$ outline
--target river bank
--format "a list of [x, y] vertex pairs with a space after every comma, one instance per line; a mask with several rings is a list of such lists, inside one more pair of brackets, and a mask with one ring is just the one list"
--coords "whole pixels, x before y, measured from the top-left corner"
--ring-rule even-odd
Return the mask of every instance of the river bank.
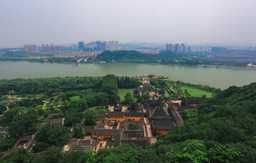
[[55, 77], [78, 76], [103, 76], [109, 74], [113, 74], [119, 76], [141, 76], [150, 74], [155, 75], [167, 76], [169, 80], [177, 81], [181, 81], [194, 84], [206, 85], [212, 87], [224, 89], [230, 86], [234, 85], [239, 86], [248, 84], [256, 81], [256, 71], [251, 69], [235, 67], [208, 67], [192, 66], [170, 65], [155, 64], [133, 63], [113, 63], [97, 64], [93, 63], [81, 64], [71, 64], [49, 63], [42, 63], [22, 61], [17, 62], [9, 61], [0, 61], [0, 79], [30, 78], [40, 78]]

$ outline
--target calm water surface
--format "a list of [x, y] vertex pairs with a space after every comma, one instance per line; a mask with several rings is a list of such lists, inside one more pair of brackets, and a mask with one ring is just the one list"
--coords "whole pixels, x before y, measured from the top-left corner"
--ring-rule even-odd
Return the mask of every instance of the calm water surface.
[[60, 77], [71, 76], [100, 76], [108, 74], [113, 74], [123, 76], [135, 76], [152, 74], [168, 76], [170, 80], [178, 80], [191, 83], [207, 85], [219, 88], [226, 88], [232, 85], [236, 85], [239, 86], [248, 84], [256, 81], [256, 70], [250, 70], [245, 68], [241, 68], [219, 67], [220, 68], [212, 67], [197, 67], [174, 65], [147, 64], [129, 63], [120, 63], [98, 64], [82, 64], [78, 65], [66, 64], [37, 63], [25, 62], [11, 62], [0, 62], [0, 79], [28, 78]]

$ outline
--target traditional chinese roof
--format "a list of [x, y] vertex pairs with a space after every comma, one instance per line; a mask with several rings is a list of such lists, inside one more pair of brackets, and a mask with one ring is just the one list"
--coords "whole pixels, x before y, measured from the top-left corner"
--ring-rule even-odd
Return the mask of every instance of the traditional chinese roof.
[[159, 118], [151, 119], [152, 123], [152, 127], [156, 129], [171, 129], [176, 126], [176, 125], [175, 121], [171, 118], [170, 117], [168, 118]]
[[152, 118], [157, 117], [169, 117], [170, 115], [168, 111], [168, 109], [159, 107], [158, 107], [153, 111]]
[[95, 146], [95, 144], [94, 140], [90, 138], [80, 139], [72, 138], [74, 139], [70, 139], [67, 145], [68, 146], [68, 150], [67, 151], [71, 149], [71, 150], [76, 151], [85, 151], [91, 149]]
[[147, 115], [145, 113], [139, 112], [108, 112], [110, 113], [106, 113], [106, 117], [113, 117], [120, 116], [135, 117], [144, 117]]
[[67, 144], [72, 145], [91, 145], [92, 144], [92, 140], [90, 139], [77, 139], [73, 138], [75, 139], [70, 139], [69, 143]]
[[21, 138], [16, 142], [15, 147], [18, 148], [28, 149], [31, 148], [34, 142], [35, 135], [31, 135], [29, 136], [25, 136]]
[[85, 133], [88, 134], [100, 136], [115, 136], [120, 134], [121, 130], [115, 129], [85, 129]]
[[150, 118], [152, 127], [156, 129], [170, 129], [176, 126], [176, 123], [174, 118], [170, 112], [170, 108], [166, 107], [162, 108], [163, 107], [159, 107], [155, 109], [155, 110]]
[[189, 97], [185, 98], [181, 101], [183, 101], [182, 104], [183, 105], [187, 106], [191, 106], [194, 105], [195, 106], [201, 104], [203, 100], [203, 98], [199, 97]]

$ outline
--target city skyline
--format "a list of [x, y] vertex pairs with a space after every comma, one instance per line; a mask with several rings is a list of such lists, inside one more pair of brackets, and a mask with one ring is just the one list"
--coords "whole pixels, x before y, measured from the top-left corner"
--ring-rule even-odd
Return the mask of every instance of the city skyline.
[[181, 0], [162, 0], [158, 1], [154, 0], [142, 0], [138, 1], [132, 0], [125, 0], [121, 1], [115, 0], [102, 1], [98, 0], [77, 0], [73, 1], [63, 0], [47, 0], [43, 1], [35, 0], [2, 0], [0, 3], [1, 7], [0, 16], [1, 27], [0, 32], [0, 48], [7, 47], [20, 47], [26, 44], [43, 44], [47, 43], [60, 44], [64, 44], [75, 43], [80, 40], [87, 42], [95, 40], [117, 40], [120, 42], [151, 42], [162, 43], [175, 42], [195, 44], [215, 44], [238, 45], [256, 45], [256, 32], [253, 31], [256, 27], [256, 22], [252, 21], [256, 16], [256, 11], [253, 9], [256, 4], [255, 0], [195, 0], [191, 1]]

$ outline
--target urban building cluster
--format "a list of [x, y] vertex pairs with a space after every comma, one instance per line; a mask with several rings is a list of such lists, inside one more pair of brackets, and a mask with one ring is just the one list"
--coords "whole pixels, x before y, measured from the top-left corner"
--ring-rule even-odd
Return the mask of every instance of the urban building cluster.
[[24, 45], [24, 50], [25, 52], [34, 53], [44, 52], [53, 53], [62, 51], [66, 49], [66, 47], [64, 46], [55, 45], [51, 44], [43, 44], [41, 45]]
[[[39, 60], [43, 62], [74, 62], [76, 63], [93, 62], [103, 63], [108, 62], [130, 61], [131, 62], [136, 61], [164, 63], [202, 64], [216, 64], [235, 65], [252, 67], [256, 64], [255, 53], [255, 46], [246, 47], [226, 46], [195, 45], [189, 45], [182, 43], [176, 43], [158, 44], [154, 43], [148, 44], [143, 44], [137, 43], [131, 44], [127, 43], [121, 44], [117, 41], [95, 41], [86, 43], [82, 41], [77, 42], [77, 43], [69, 45], [55, 45], [51, 44], [33, 45], [26, 45], [21, 48], [8, 48], [0, 49], [0, 57], [11, 59], [13, 57], [30, 57], [29, 59]], [[122, 54], [120, 55], [114, 55], [116, 54]]]
[[[16, 52], [23, 51], [34, 54], [39, 53], [43, 54], [46, 53], [56, 54], [60, 54], [60, 57], [65, 56], [63, 57], [85, 56], [95, 56], [105, 51], [126, 50], [125, 44], [121, 44], [117, 41], [94, 41], [86, 43], [84, 41], [80, 41], [76, 44], [68, 45], [60, 45], [48, 44], [36, 45], [34, 44], [26, 45], [22, 48], [10, 48], [0, 49], [0, 52]], [[129, 48], [129, 50], [133, 50], [147, 55], [159, 55], [163, 51], [171, 52], [177, 54], [182, 54], [194, 52], [204, 52], [209, 54], [214, 53], [222, 53], [228, 50], [233, 50], [234, 52], [245, 51], [255, 51], [255, 47], [252, 46], [246, 49], [228, 48], [216, 46], [205, 46], [195, 45], [191, 46], [183, 43], [167, 43], [164, 47], [160, 48], [152, 47], [146, 47], [134, 46], [133, 48]]]
[[78, 42], [78, 47], [79, 51], [101, 51], [110, 50], [110, 51], [114, 50], [118, 50], [120, 49], [119, 42], [117, 41], [98, 41], [90, 42], [86, 44], [82, 41]]
[[37, 45], [33, 44], [29, 45], [24, 45], [23, 49], [24, 49], [25, 52], [34, 53], [46, 52], [50, 53], [63, 52], [68, 52], [72, 51], [73, 52], [77, 51], [84, 52], [89, 52], [102, 51], [100, 52], [107, 50], [119, 50], [120, 48], [119, 42], [117, 41], [97, 41], [86, 43], [83, 42], [83, 41], [79, 41], [77, 45], [61, 46], [60, 45], [48, 44]]
[[67, 52], [95, 52], [99, 53], [107, 50], [111, 51], [118, 50], [134, 50], [144, 54], [153, 55], [157, 55], [161, 53], [161, 51], [166, 51], [178, 54], [194, 52], [218, 53], [222, 53], [231, 50], [237, 53], [240, 52], [256, 52], [256, 46], [241, 47], [231, 46], [227, 47], [223, 46], [198, 45], [189, 45], [182, 43], [168, 43], [157, 47], [155, 46], [150, 47], [148, 46], [142, 46], [138, 43], [131, 46], [127, 43], [121, 44], [117, 41], [94, 41], [86, 43], [83, 41], [79, 41], [78, 43], [67, 45], [44, 44], [39, 45], [33, 44], [27, 44], [20, 48], [1, 48], [0, 53], [7, 53], [20, 52], [24, 51], [30, 53], [36, 54], [37, 53], [54, 53], [52, 54]]
[[167, 45], [166, 43], [166, 51], [172, 52], [175, 53], [187, 53], [191, 52], [191, 48], [190, 46], [186, 46], [185, 44], [182, 43], [182, 44], [175, 43], [177, 44], [168, 43]]

